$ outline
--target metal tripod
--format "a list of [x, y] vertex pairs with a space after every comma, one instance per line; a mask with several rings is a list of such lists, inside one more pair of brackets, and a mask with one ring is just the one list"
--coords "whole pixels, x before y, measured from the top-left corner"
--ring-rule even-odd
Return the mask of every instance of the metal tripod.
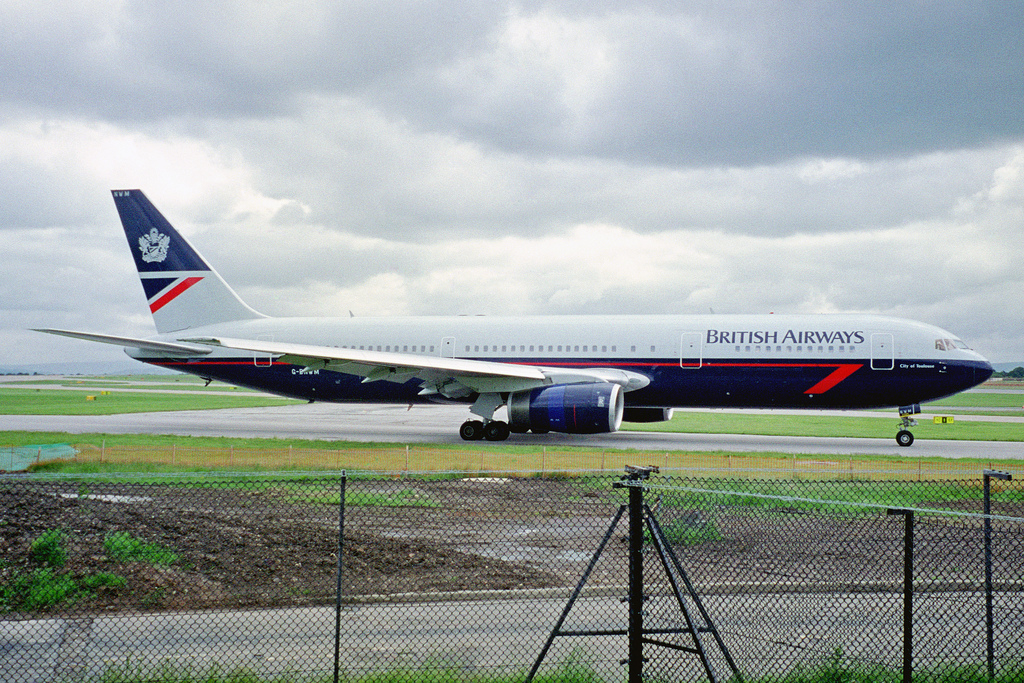
[[[643, 679], [643, 645], [667, 648], [697, 655], [711, 683], [720, 682], [708, 657], [703, 635], [711, 634], [731, 671], [733, 679], [741, 680], [740, 674], [718, 631], [666, 538], [652, 511], [643, 501], [644, 481], [658, 469], [651, 467], [627, 467], [625, 476], [612, 488], [628, 488], [630, 501], [618, 510], [527, 677], [526, 683], [532, 681], [557, 636], [628, 636], [628, 657], [621, 663], [628, 666], [628, 683], [640, 683]], [[629, 513], [629, 568], [628, 629], [576, 631], [562, 628], [620, 520], [627, 509]], [[685, 627], [669, 629], [647, 629], [644, 625], [644, 599], [643, 550], [645, 525], [685, 621]], [[648, 636], [689, 635], [689, 645], [680, 645]], [[687, 599], [696, 607], [700, 620], [696, 620]]]

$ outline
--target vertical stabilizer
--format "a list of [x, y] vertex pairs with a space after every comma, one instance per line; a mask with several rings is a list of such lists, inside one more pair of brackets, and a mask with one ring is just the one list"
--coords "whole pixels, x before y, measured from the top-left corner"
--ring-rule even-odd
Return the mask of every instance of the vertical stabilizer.
[[158, 332], [165, 333], [216, 323], [265, 317], [246, 305], [218, 274], [208, 265], [183, 236], [178, 233], [140, 190], [114, 190], [113, 196]]

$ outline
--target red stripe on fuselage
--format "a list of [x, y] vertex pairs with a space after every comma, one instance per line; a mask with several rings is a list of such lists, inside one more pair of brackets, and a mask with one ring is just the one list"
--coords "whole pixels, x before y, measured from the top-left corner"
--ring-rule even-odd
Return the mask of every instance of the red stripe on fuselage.
[[170, 302], [182, 293], [203, 279], [203, 277], [188, 277], [181, 281], [164, 294], [150, 304], [151, 313], [155, 313], [161, 308]]
[[862, 364], [842, 364], [837, 366], [835, 370], [816, 384], [804, 392], [806, 394], [820, 394], [828, 391], [847, 378], [862, 367]]

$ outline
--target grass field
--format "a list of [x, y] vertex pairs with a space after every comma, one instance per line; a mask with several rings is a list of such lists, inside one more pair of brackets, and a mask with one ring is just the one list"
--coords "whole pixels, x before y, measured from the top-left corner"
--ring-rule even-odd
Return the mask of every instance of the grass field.
[[[772, 471], [791, 476], [826, 476], [873, 477], [877, 474], [916, 478], [941, 472], [946, 476], [976, 476], [978, 470], [993, 464], [974, 460], [936, 461], [905, 457], [883, 458], [860, 456], [795, 456], [787, 453], [649, 452], [507, 444], [460, 444], [449, 446], [377, 444], [272, 439], [196, 438], [175, 436], [80, 434], [0, 431], [0, 469], [4, 469], [3, 447], [58, 443], [74, 444], [80, 453], [76, 461], [43, 466], [65, 472], [161, 472], [229, 469], [241, 471], [348, 469], [394, 472], [546, 472], [620, 469], [626, 464], [646, 463], [674, 469], [714, 469], [741, 476]], [[19, 378], [18, 387], [0, 384], [0, 414], [65, 414], [88, 415], [134, 412], [285, 405], [296, 402], [217, 383], [208, 387], [196, 377], [156, 376], [47, 379]], [[894, 412], [891, 418], [816, 414], [779, 415], [709, 411], [678, 411], [672, 422], [624, 425], [625, 429], [697, 433], [725, 433], [893, 438], [898, 420]], [[1024, 423], [956, 420], [942, 425], [923, 418], [914, 432], [918, 439], [944, 439], [1024, 441]], [[1013, 407], [1024, 399], [1020, 393], [975, 392], [960, 395], [924, 408], [944, 415], [975, 415], [990, 408], [997, 415], [1017, 415]], [[1000, 467], [1021, 464], [1002, 461]]]
[[297, 402], [290, 399], [268, 397], [264, 395], [251, 393], [232, 396], [205, 394], [199, 391], [187, 394], [147, 393], [128, 391], [112, 391], [106, 394], [93, 390], [72, 391], [39, 389], [35, 390], [9, 389], [0, 389], [0, 402], [2, 414], [15, 415], [99, 415], [143, 412], [276, 406]]
[[[764, 435], [791, 436], [894, 438], [899, 421], [894, 410], [891, 417], [866, 417], [811, 413], [794, 415], [774, 415], [717, 411], [677, 411], [672, 420], [664, 423], [631, 424], [624, 428], [637, 431], [692, 433], [758, 434]], [[954, 416], [953, 423], [936, 424], [930, 419], [919, 419], [919, 425], [912, 430], [916, 439], [930, 439], [998, 441], [1024, 441], [1024, 423], [1009, 423], [992, 421], [972, 422], [955, 419], [955, 412], [946, 406], [940, 414]]]
[[71, 434], [56, 432], [0, 432], [0, 469], [5, 469], [5, 446], [62, 443], [71, 444], [79, 451], [74, 460], [50, 461], [31, 467], [32, 471], [86, 476], [121, 475], [165, 477], [176, 473], [221, 472], [242, 473], [285, 472], [300, 473], [344, 470], [354, 473], [366, 471], [389, 473], [400, 477], [407, 473], [432, 473], [436, 476], [531, 476], [593, 471], [621, 471], [625, 465], [655, 465], [665, 470], [696, 474], [713, 471], [716, 477], [737, 478], [896, 480], [976, 479], [982, 469], [1021, 469], [1024, 460], [991, 462], [968, 458], [954, 460], [853, 455], [797, 455], [782, 453], [655, 451], [499, 444], [413, 445], [277, 439], [248, 439], [151, 435]]

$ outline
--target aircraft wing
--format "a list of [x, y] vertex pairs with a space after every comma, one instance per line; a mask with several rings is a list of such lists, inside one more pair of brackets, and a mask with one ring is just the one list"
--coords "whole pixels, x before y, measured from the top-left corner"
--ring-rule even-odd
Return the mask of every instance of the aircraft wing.
[[213, 351], [209, 346], [196, 344], [167, 342], [161, 341], [83, 332], [48, 328], [36, 329], [35, 331], [78, 339], [159, 352], [177, 356], [205, 356]]
[[500, 393], [526, 390], [551, 384], [593, 382], [614, 382], [629, 390], [645, 386], [650, 379], [636, 373], [604, 368], [569, 370], [508, 363], [311, 345], [219, 337], [215, 338], [193, 338], [179, 340], [191, 344], [204, 344], [277, 356], [280, 361], [316, 369], [324, 369], [363, 377], [364, 382], [383, 380], [398, 382], [419, 379], [423, 384], [421, 395], [439, 394], [449, 398], [461, 398], [473, 393]]

